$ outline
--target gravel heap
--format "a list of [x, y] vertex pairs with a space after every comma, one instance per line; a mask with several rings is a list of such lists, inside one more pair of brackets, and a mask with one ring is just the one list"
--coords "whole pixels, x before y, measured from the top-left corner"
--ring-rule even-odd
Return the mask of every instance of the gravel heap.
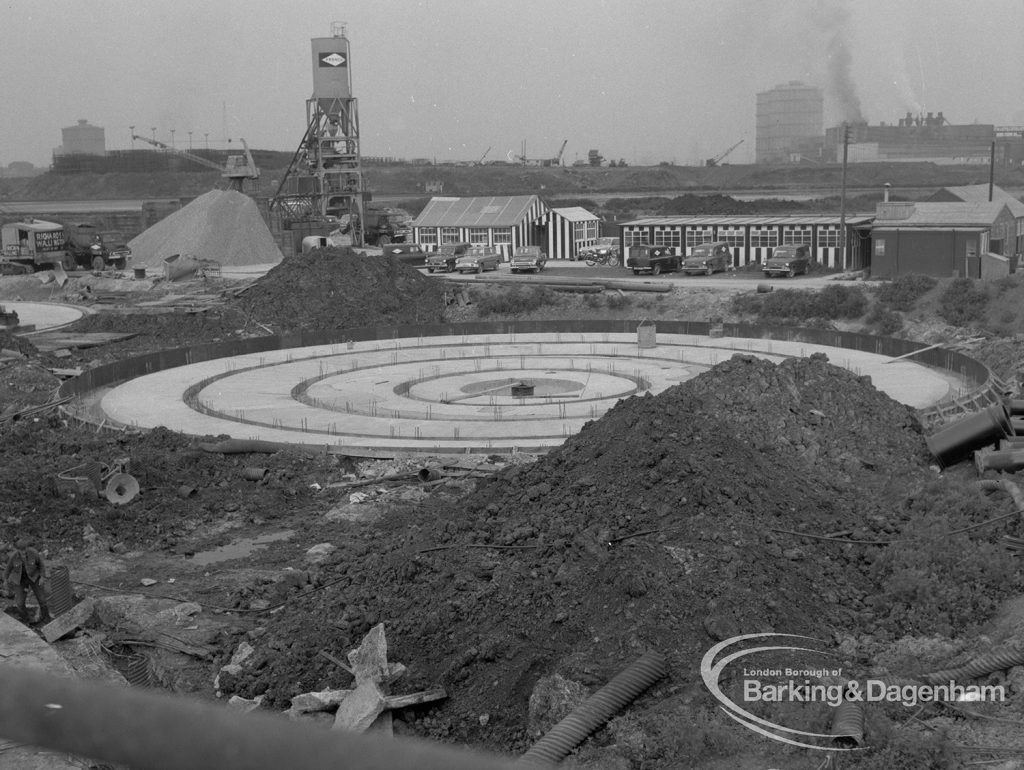
[[444, 684], [450, 699], [425, 716], [407, 715], [403, 728], [414, 734], [521, 752], [532, 740], [525, 727], [525, 703], [538, 676], [555, 672], [592, 687], [601, 685], [648, 647], [666, 652], [678, 686], [697, 680], [699, 659], [715, 640], [767, 630], [822, 636], [830, 626], [856, 633], [886, 632], [865, 601], [873, 590], [869, 570], [852, 547], [792, 537], [779, 529], [821, 534], [846, 530], [852, 537], [874, 538], [899, 515], [877, 478], [898, 476], [902, 485], [927, 474], [927, 454], [912, 411], [820, 355], [778, 364], [740, 355], [658, 395], [628, 398], [536, 463], [513, 467], [493, 477], [457, 503], [392, 512], [378, 524], [356, 530], [326, 564], [309, 574], [313, 585], [339, 582], [287, 606], [252, 635], [257, 660], [235, 681], [221, 684], [247, 697], [266, 692], [268, 703], [283, 708], [299, 692], [347, 685], [343, 673], [317, 653], [321, 650], [342, 657], [375, 622], [385, 622], [391, 658], [410, 667], [403, 689]]
[[440, 323], [443, 319], [443, 291], [439, 282], [427, 277], [393, 257], [366, 256], [346, 246], [319, 250], [287, 258], [260, 279], [235, 301], [235, 305], [255, 321], [278, 331], [342, 329], [376, 325]]
[[129, 242], [133, 255], [132, 265], [155, 268], [162, 267], [164, 259], [175, 254], [190, 255], [200, 259], [214, 260], [224, 266], [260, 265], [278, 263], [282, 258], [280, 250], [251, 197], [235, 190], [214, 190], [200, 196], [184, 207], [160, 221]]

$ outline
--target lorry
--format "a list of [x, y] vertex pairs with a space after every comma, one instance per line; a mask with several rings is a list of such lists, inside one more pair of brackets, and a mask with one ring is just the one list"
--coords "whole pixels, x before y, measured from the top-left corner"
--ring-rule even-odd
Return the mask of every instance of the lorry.
[[363, 240], [366, 245], [385, 246], [391, 243], [404, 243], [410, 238], [412, 231], [410, 226], [411, 218], [408, 213], [400, 209], [386, 207], [370, 206], [364, 212]]
[[2, 252], [2, 273], [12, 274], [51, 269], [59, 265], [67, 269], [73, 269], [75, 264], [66, 247], [66, 232], [63, 226], [58, 223], [30, 218], [24, 220], [6, 223], [0, 226], [0, 252]]
[[126, 245], [112, 250], [106, 245], [101, 234], [94, 225], [87, 223], [74, 223], [66, 226], [66, 248], [76, 266], [91, 268], [95, 270], [102, 270], [108, 267], [124, 270], [127, 265], [127, 261], [131, 258], [131, 252]]
[[131, 257], [131, 250], [126, 245], [111, 249], [105, 244], [102, 236], [93, 225], [84, 223], [69, 225], [31, 218], [3, 224], [0, 228], [0, 251], [2, 255], [2, 271], [7, 274], [49, 269], [59, 265], [66, 270], [74, 270], [81, 267], [100, 270], [110, 267], [124, 269]]

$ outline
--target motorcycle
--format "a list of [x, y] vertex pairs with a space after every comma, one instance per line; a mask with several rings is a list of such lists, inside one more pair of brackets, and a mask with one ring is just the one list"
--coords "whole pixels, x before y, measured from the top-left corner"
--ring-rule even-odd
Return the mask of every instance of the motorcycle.
[[620, 264], [619, 254], [615, 251], [610, 249], [600, 249], [602, 250], [587, 253], [584, 258], [587, 265], [591, 267], [598, 265], [613, 267], [618, 267]]

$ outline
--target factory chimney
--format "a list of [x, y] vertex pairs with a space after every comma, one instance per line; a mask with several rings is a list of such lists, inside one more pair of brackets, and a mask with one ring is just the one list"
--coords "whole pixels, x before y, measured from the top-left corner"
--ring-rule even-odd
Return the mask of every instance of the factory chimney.
[[889, 197], [891, 185], [892, 184], [888, 182], [884, 184], [884, 202], [889, 202]]

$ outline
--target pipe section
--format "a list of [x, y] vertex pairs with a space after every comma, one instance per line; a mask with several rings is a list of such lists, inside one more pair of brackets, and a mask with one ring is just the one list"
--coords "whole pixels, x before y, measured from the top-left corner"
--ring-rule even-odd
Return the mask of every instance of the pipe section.
[[1010, 419], [1006, 406], [1002, 402], [993, 404], [981, 411], [967, 416], [955, 422], [926, 438], [928, 448], [941, 465], [946, 466], [955, 463], [972, 451], [993, 443], [1012, 434]]
[[0, 668], [0, 734], [4, 739], [140, 770], [321, 770], [512, 770], [516, 765], [498, 757], [411, 739], [393, 740], [294, 723], [278, 715], [255, 712], [242, 714], [222, 705], [142, 689], [130, 689], [71, 679], [4, 664]]
[[865, 720], [864, 703], [857, 701], [843, 701], [833, 712], [830, 733], [833, 737], [833, 744], [846, 748], [854, 748], [863, 745]]
[[974, 457], [975, 465], [979, 474], [983, 473], [987, 470], [993, 470], [1001, 472], [1014, 472], [1024, 467], [1024, 448], [995, 451], [983, 451], [975, 452]]
[[921, 680], [927, 684], [934, 685], [980, 678], [996, 671], [1006, 670], [1017, 666], [1024, 665], [1024, 650], [1014, 648], [1000, 649], [981, 656], [960, 667], [942, 670], [922, 675]]
[[556, 725], [520, 758], [517, 764], [522, 765], [555, 764], [565, 757], [578, 745], [619, 711], [667, 674], [667, 664], [664, 656], [657, 652], [648, 652], [628, 667]]

